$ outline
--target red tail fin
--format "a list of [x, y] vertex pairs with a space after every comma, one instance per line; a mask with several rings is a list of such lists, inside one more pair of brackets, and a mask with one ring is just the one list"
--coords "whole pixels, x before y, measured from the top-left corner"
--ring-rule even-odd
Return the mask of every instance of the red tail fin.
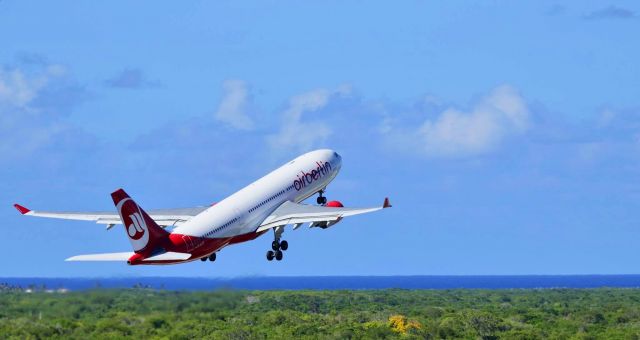
[[150, 218], [148, 214], [130, 198], [124, 190], [119, 189], [111, 194], [114, 203], [117, 209], [124, 226], [125, 230], [135, 252], [147, 256], [154, 252], [158, 247], [162, 247], [164, 243], [168, 240], [168, 232], [158, 226], [154, 220]]

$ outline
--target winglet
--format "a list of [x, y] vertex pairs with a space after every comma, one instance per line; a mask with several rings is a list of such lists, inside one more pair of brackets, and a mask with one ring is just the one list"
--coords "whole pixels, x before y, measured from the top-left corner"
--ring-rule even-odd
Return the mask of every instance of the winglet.
[[27, 214], [27, 213], [31, 212], [31, 210], [19, 204], [14, 204], [14, 207], [23, 215]]
[[388, 197], [386, 197], [383, 204], [383, 208], [389, 208], [393, 206], [391, 205]]

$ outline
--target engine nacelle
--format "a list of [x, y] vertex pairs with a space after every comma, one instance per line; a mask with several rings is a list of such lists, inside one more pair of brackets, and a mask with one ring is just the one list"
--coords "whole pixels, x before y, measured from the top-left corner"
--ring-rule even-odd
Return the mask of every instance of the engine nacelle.
[[[320, 222], [315, 225], [321, 228], [324, 229], [331, 227], [341, 221], [341, 217], [339, 219], [335, 221]], [[327, 207], [336, 208], [340, 208], [344, 207], [342, 203], [339, 201], [328, 201], [325, 206]]]
[[339, 201], [330, 201], [324, 206], [329, 207], [340, 208], [344, 207], [342, 203]]

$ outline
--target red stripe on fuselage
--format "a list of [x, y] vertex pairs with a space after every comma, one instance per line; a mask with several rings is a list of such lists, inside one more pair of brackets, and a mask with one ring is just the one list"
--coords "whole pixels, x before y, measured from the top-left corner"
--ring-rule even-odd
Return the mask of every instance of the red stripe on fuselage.
[[258, 233], [254, 232], [223, 238], [206, 238], [174, 233], [170, 234], [166, 246], [166, 251], [171, 252], [189, 253], [193, 256], [187, 260], [182, 260], [142, 261], [142, 257], [139, 261], [133, 261], [128, 264], [135, 265], [150, 265], [173, 264], [193, 261], [217, 251], [228, 245], [249, 241], [255, 239], [267, 231], [262, 231]]

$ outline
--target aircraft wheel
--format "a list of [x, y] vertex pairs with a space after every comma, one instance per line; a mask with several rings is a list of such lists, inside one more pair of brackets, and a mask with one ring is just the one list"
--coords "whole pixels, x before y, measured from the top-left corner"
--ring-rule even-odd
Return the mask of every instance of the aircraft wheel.
[[327, 198], [322, 196], [321, 196], [317, 198], [317, 204], [322, 205], [327, 203]]
[[215, 252], [213, 253], [209, 256], [209, 260], [211, 261], [215, 261], [216, 259], [216, 254]]
[[286, 251], [288, 248], [288, 242], [285, 240], [284, 240], [280, 242], [280, 246], [281, 250]]
[[270, 250], [269, 250], [266, 255], [268, 261], [272, 261], [274, 259], [275, 255], [274, 251]]
[[278, 261], [282, 260], [283, 256], [283, 255], [282, 251], [279, 251], [279, 250], [275, 252], [275, 259]]
[[278, 251], [280, 248], [280, 244], [279, 242], [274, 240], [272, 243], [272, 247], [273, 251]]
[[207, 257], [203, 257], [199, 259], [204, 262], [205, 261], [207, 260]]

